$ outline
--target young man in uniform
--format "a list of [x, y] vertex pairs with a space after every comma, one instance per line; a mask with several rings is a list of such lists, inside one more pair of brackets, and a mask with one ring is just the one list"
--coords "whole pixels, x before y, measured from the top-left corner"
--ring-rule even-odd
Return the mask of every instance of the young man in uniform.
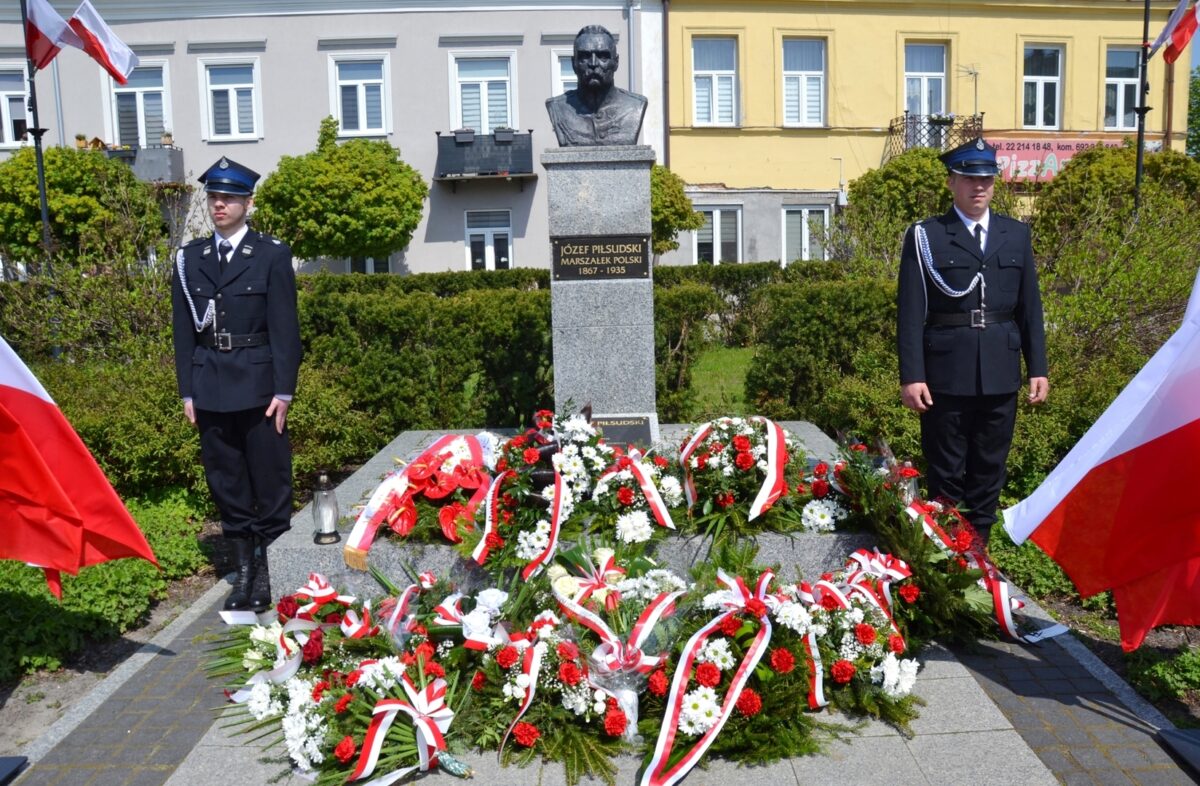
[[1046, 401], [1048, 385], [1042, 308], [1028, 225], [990, 210], [998, 168], [994, 148], [978, 137], [942, 155], [954, 204], [949, 213], [914, 224], [904, 238], [898, 285], [898, 343], [902, 404], [920, 414], [922, 447], [927, 464], [928, 496], [958, 504], [986, 544], [1006, 475], [1006, 461], [1013, 435], [1023, 356], [1029, 380], [1028, 402], [1034, 406]]
[[223, 536], [229, 540], [237, 569], [234, 585], [224, 609], [264, 611], [272, 602], [266, 547], [289, 528], [292, 504], [291, 450], [286, 429], [287, 412], [295, 390], [301, 356], [295, 279], [289, 246], [249, 228], [247, 220], [259, 174], [224, 157], [201, 176], [215, 233], [188, 243], [177, 254], [173, 286], [173, 322], [176, 374], [185, 416], [200, 430], [201, 456], [208, 485], [221, 517]]

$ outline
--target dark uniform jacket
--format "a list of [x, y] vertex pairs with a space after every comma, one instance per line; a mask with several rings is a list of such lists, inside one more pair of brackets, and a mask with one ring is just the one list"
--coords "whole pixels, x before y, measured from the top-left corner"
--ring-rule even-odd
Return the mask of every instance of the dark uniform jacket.
[[301, 355], [297, 310], [297, 294], [290, 247], [278, 240], [249, 229], [238, 247], [233, 249], [227, 270], [222, 274], [214, 236], [196, 240], [182, 247], [184, 276], [198, 318], [202, 319], [210, 301], [215, 302], [215, 330], [237, 336], [267, 333], [267, 343], [222, 350], [205, 344], [214, 331], [212, 324], [198, 334], [181, 283], [177, 257], [173, 282], [173, 327], [176, 372], [180, 397], [192, 399], [195, 408], [217, 412], [231, 412], [267, 406], [274, 395], [294, 395]]
[[1021, 385], [1020, 359], [1023, 354], [1029, 377], [1047, 377], [1043, 316], [1029, 228], [1022, 222], [991, 212], [985, 250], [981, 260], [978, 244], [952, 208], [947, 214], [920, 222], [928, 237], [934, 267], [951, 290], [966, 290], [977, 272], [982, 271], [986, 285], [986, 310], [1013, 312], [1013, 319], [984, 327], [926, 325], [926, 312], [966, 313], [981, 306], [979, 287], [963, 298], [948, 297], [936, 287], [918, 259], [914, 228], [908, 229], [903, 246], [898, 286], [898, 341], [901, 384], [925, 381], [933, 394], [968, 395], [1014, 393]]

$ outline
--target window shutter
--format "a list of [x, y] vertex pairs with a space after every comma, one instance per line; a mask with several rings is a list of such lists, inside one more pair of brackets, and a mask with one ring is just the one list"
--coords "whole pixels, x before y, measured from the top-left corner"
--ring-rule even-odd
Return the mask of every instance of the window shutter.
[[508, 94], [508, 83], [501, 81], [489, 81], [487, 85], [488, 97], [487, 101], [488, 113], [488, 131], [498, 127], [509, 127]]
[[717, 76], [717, 93], [716, 97], [717, 117], [717, 122], [732, 124], [734, 120], [734, 102], [733, 77], [728, 75]]
[[482, 114], [480, 85], [475, 83], [460, 84], [461, 122], [462, 127], [482, 131]]
[[355, 131], [360, 129], [357, 86], [352, 84], [341, 85], [341, 113], [342, 129], [346, 131]]
[[221, 89], [212, 90], [213, 130], [213, 135], [227, 135], [232, 133], [230, 116], [229, 95], [227, 90]]

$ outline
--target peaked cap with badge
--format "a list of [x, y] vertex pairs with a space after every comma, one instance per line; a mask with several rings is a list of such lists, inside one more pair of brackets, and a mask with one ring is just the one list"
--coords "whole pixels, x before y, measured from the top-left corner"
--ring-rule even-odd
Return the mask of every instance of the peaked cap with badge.
[[219, 193], [242, 196], [249, 196], [253, 194], [255, 185], [260, 177], [259, 173], [224, 156], [199, 177], [198, 181], [205, 186], [205, 191], [211, 193]]
[[951, 173], [969, 176], [995, 176], [1000, 173], [996, 157], [996, 148], [988, 143], [981, 137], [977, 137], [954, 148], [942, 154], [939, 158]]

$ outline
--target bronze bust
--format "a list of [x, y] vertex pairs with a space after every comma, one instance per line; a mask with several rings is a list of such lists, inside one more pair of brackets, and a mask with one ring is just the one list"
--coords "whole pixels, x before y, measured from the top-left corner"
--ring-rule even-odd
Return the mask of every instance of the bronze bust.
[[614, 77], [619, 61], [614, 38], [603, 26], [591, 25], [581, 29], [575, 38], [572, 62], [578, 81], [578, 88], [547, 100], [547, 109], [560, 146], [613, 145], [636, 145], [647, 104], [647, 98], [614, 86]]

